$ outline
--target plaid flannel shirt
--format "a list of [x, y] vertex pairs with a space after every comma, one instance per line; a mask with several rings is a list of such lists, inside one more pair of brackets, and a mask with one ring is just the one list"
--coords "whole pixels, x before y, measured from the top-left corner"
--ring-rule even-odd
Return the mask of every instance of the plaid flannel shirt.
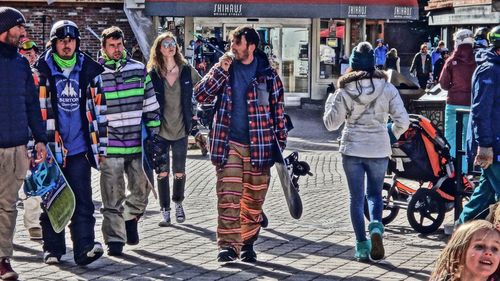
[[[276, 71], [271, 69], [266, 58], [255, 56], [258, 60], [257, 77], [251, 82], [247, 90], [247, 109], [249, 122], [250, 148], [251, 163], [254, 168], [263, 169], [274, 165], [273, 150], [276, 144], [275, 136], [282, 151], [286, 145], [287, 133], [284, 116], [284, 91], [282, 83]], [[209, 135], [210, 140], [211, 162], [218, 167], [222, 167], [227, 161], [229, 149], [229, 140], [232, 105], [232, 89], [230, 83], [230, 72], [224, 71], [220, 66], [216, 65], [210, 71], [195, 87], [194, 96], [199, 103], [212, 103], [216, 98], [221, 99], [214, 118], [214, 125]], [[259, 84], [266, 84], [268, 93], [259, 99], [257, 88]]]

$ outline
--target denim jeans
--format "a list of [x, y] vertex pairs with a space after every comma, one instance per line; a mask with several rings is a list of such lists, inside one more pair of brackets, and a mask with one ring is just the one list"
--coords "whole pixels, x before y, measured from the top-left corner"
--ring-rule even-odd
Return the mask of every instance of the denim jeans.
[[[88, 249], [93, 247], [95, 236], [94, 225], [95, 227], [94, 206], [92, 199], [91, 178], [91, 167], [85, 153], [81, 153], [66, 157], [66, 167], [62, 168], [63, 175], [64, 175], [75, 196], [76, 203], [75, 210], [70, 222], [69, 227], [73, 244], [74, 256], [78, 256]], [[56, 233], [53, 229], [46, 212], [42, 212], [40, 219], [43, 233], [43, 250], [51, 253], [55, 255], [62, 255], [66, 253], [65, 236], [65, 229], [60, 233]]]
[[480, 180], [480, 184], [475, 188], [470, 200], [464, 207], [462, 212], [458, 221], [459, 224], [475, 219], [484, 219], [488, 214], [488, 209], [489, 205], [497, 202], [500, 198], [500, 163], [496, 162], [483, 171]]
[[167, 146], [165, 153], [168, 159], [167, 163], [160, 168], [161, 172], [170, 172], [170, 150], [172, 150], [172, 173], [185, 173], [186, 160], [187, 154], [188, 136], [174, 141], [166, 140]]
[[357, 241], [366, 241], [366, 236], [364, 214], [365, 186], [365, 174], [366, 176], [366, 192], [368, 200], [368, 205], [370, 213], [370, 221], [376, 220], [381, 222], [383, 208], [382, 191], [385, 174], [388, 163], [388, 158], [367, 158], [342, 155], [342, 161], [347, 180], [350, 193], [350, 208], [351, 220]]

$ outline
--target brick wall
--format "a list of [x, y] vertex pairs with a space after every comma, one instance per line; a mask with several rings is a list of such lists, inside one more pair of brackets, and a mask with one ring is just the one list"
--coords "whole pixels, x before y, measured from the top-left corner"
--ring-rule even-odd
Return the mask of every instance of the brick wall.
[[[90, 53], [94, 58], [100, 48], [100, 41], [89, 32], [86, 28], [88, 26], [96, 33], [100, 36], [102, 30], [113, 25], [119, 26], [125, 32], [126, 46], [129, 52], [134, 44], [136, 44], [136, 40], [131, 29], [126, 16], [123, 10], [123, 4], [82, 4], [74, 3], [70, 5], [59, 4], [55, 3], [49, 6], [45, 3], [29, 4], [25, 3], [21, 4], [2, 3], [0, 0], [0, 6], [4, 5], [14, 7], [18, 9], [25, 15], [27, 22], [27, 30], [28, 36], [36, 41], [37, 45], [43, 46], [42, 40], [45, 36], [45, 42], [49, 41], [49, 35], [52, 24], [60, 20], [70, 20], [76, 23], [80, 29], [81, 41], [81, 49]], [[45, 17], [45, 25], [42, 23]]]

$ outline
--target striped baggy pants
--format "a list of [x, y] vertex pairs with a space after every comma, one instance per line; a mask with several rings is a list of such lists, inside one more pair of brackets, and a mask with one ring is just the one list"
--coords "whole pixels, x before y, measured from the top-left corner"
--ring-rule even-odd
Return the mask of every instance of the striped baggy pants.
[[253, 243], [257, 238], [260, 228], [260, 223], [262, 220], [262, 208], [269, 185], [270, 175], [270, 168], [260, 170], [253, 168], [251, 164], [249, 146], [240, 144], [235, 142], [230, 142], [228, 160], [225, 166], [217, 171], [217, 184], [216, 188], [218, 199], [218, 222], [217, 235], [218, 245], [220, 248], [231, 247], [239, 254], [242, 245], [246, 243]]

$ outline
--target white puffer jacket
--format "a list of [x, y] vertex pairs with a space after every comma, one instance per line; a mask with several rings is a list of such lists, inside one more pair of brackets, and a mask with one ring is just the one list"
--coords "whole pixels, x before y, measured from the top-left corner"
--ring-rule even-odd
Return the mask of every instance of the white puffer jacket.
[[327, 129], [331, 131], [336, 130], [345, 122], [345, 126], [343, 130], [341, 139], [340, 152], [345, 155], [369, 158], [383, 158], [391, 155], [390, 139], [387, 129], [388, 115], [393, 121], [392, 131], [396, 138], [406, 131], [409, 125], [409, 118], [398, 91], [391, 83], [387, 82], [387, 77], [384, 72], [376, 70], [371, 80], [368, 73], [363, 71], [352, 72], [340, 77], [337, 91], [329, 96], [326, 102], [323, 120]]

